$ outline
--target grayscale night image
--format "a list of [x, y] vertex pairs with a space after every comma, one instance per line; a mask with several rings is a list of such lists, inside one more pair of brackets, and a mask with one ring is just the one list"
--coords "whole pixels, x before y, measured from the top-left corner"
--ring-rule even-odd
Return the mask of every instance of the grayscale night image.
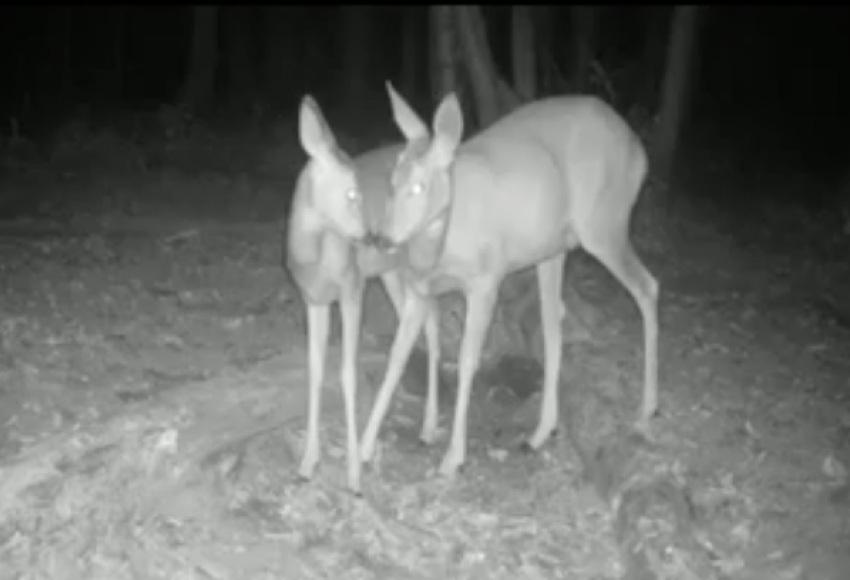
[[850, 576], [850, 83], [843, 82], [850, 48], [850, 9], [836, 6], [135, 5], [12, 5], [0, 8], [0, 538], [0, 580], [558, 580], [847, 580]]

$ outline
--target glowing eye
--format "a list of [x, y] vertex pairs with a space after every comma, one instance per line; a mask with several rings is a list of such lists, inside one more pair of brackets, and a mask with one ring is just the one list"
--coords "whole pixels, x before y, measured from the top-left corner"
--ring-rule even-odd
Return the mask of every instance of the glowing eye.
[[346, 197], [349, 202], [358, 202], [360, 194], [357, 188], [351, 188], [346, 191]]
[[424, 187], [422, 183], [418, 182], [412, 185], [410, 189], [410, 192], [412, 196], [416, 196], [421, 195], [424, 191]]

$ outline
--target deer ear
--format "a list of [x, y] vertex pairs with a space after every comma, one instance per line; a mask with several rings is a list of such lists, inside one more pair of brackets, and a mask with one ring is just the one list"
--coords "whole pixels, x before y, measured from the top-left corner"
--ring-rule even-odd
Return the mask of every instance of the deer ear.
[[446, 165], [454, 159], [455, 152], [463, 137], [463, 113], [456, 93], [452, 92], [444, 97], [435, 114], [434, 121], [434, 133], [433, 150], [440, 161]]
[[311, 96], [305, 95], [301, 102], [300, 111], [299, 134], [302, 146], [311, 158], [321, 161], [329, 161], [333, 156], [333, 151], [336, 145], [335, 138], [324, 118], [319, 106]]
[[395, 90], [390, 81], [386, 81], [386, 87], [389, 95], [394, 121], [404, 136], [408, 141], [412, 141], [429, 137], [429, 132], [427, 127], [415, 112], [401, 96]]

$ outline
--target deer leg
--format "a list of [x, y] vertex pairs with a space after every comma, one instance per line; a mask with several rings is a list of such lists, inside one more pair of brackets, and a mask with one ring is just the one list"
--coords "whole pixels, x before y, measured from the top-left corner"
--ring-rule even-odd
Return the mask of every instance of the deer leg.
[[389, 299], [392, 304], [399, 321], [401, 317], [402, 311], [404, 304], [404, 298], [405, 292], [403, 283], [397, 272], [390, 271], [383, 274], [381, 278], [383, 284]]
[[341, 382], [344, 399], [346, 422], [347, 440], [348, 486], [350, 491], [357, 495], [361, 494], [360, 482], [361, 464], [359, 457], [356, 398], [357, 384], [357, 360], [361, 323], [363, 295], [364, 286], [361, 280], [357, 280], [343, 288], [340, 300], [340, 308], [343, 338], [341, 368]]
[[298, 474], [305, 479], [311, 479], [320, 458], [319, 433], [319, 425], [321, 402], [321, 395], [330, 323], [330, 305], [307, 305], [307, 311], [309, 363], [309, 388], [307, 430], [305, 448]]
[[472, 289], [467, 295], [467, 308], [464, 333], [462, 341], [460, 354], [457, 395], [451, 439], [439, 469], [440, 474], [447, 477], [453, 477], [465, 460], [467, 437], [467, 417], [470, 398], [475, 375], [479, 367], [482, 348], [493, 314], [494, 307], [498, 296], [498, 284], [489, 283]]
[[365, 462], [372, 461], [377, 435], [386, 413], [391, 399], [404, 371], [412, 349], [428, 312], [427, 301], [416, 295], [414, 291], [406, 289], [400, 323], [391, 349], [387, 371], [373, 406], [372, 411], [361, 441], [360, 454], [361, 460]]
[[439, 388], [440, 346], [439, 312], [436, 299], [429, 299], [427, 304], [428, 312], [426, 316], [425, 325], [426, 342], [428, 347], [427, 396], [420, 439], [424, 444], [429, 445], [435, 441], [437, 435], [439, 412], [438, 406]]
[[[439, 330], [439, 312], [436, 300], [428, 299], [428, 311], [425, 321], [425, 332], [428, 351], [427, 386], [427, 392], [423, 422], [420, 434], [420, 440], [427, 445], [432, 444], [436, 437], [438, 425], [438, 400], [440, 355]], [[404, 289], [397, 273], [389, 272], [382, 277], [385, 287], [400, 320], [404, 301]]]
[[537, 265], [544, 350], [544, 373], [538, 426], [526, 444], [530, 449], [537, 450], [548, 440], [557, 429], [558, 421], [558, 390], [561, 365], [562, 331], [561, 323], [563, 311], [562, 290], [563, 274], [566, 252]]
[[659, 284], [644, 266], [627, 237], [627, 228], [594, 229], [595, 234], [583, 244], [586, 250], [600, 260], [628, 291], [635, 301], [642, 316], [644, 345], [644, 383], [641, 410], [637, 427], [645, 431], [658, 408], [658, 338], [659, 328], [657, 306], [659, 290]]

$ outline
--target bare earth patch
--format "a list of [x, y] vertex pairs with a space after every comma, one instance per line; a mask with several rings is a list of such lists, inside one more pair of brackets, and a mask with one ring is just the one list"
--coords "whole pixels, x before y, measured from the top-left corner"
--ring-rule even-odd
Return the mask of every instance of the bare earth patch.
[[[414, 358], [382, 433], [378, 459], [364, 476], [365, 498], [355, 499], [344, 490], [344, 438], [335, 349], [330, 359], [323, 409], [323, 460], [315, 480], [306, 484], [295, 477], [304, 437], [306, 398], [306, 342], [300, 301], [280, 269], [281, 248], [278, 224], [102, 216], [62, 223], [35, 220], [0, 224], [0, 579], [234, 578], [563, 578], [576, 579], [651, 578], [842, 579], [850, 568], [850, 426], [848, 270], [837, 260], [809, 264], [796, 253], [767, 253], [756, 241], [747, 246], [690, 226], [677, 234], [676, 259], [663, 243], [640, 249], [662, 282], [662, 411], [648, 440], [631, 433], [640, 387], [640, 319], [626, 294], [600, 267], [584, 256], [571, 259], [569, 302], [576, 316], [566, 342], [561, 434], [538, 455], [524, 455], [517, 448], [536, 421], [540, 366], [525, 356], [504, 356], [510, 342], [497, 327], [471, 412], [469, 458], [463, 474], [450, 482], [434, 477], [452, 413], [453, 366], [446, 364], [441, 404], [442, 439], [432, 450], [417, 443], [423, 400], [422, 362]], [[361, 357], [361, 426], [382, 373], [395, 320], [381, 291], [369, 293]], [[447, 308], [445, 353], [456, 354], [457, 313]], [[199, 189], [244, 187], [239, 180], [208, 178]], [[183, 186], [176, 176], [167, 182], [176, 192]]]

